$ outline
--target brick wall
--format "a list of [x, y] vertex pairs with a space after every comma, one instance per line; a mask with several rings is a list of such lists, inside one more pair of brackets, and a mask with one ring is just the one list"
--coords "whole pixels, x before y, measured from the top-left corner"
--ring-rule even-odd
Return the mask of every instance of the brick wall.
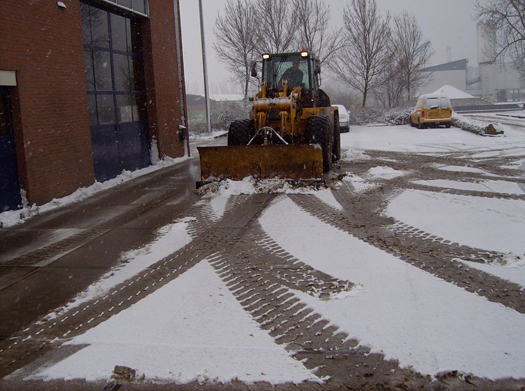
[[0, 69], [17, 71], [17, 87], [13, 87], [14, 103], [15, 139], [21, 187], [26, 190], [29, 203], [41, 204], [74, 192], [77, 188], [91, 185], [94, 181], [93, 161], [91, 155], [91, 140], [88, 114], [80, 16], [80, 4], [78, 0], [62, 0], [68, 9], [59, 8], [55, 0], [1, 0], [0, 5]]
[[147, 87], [146, 91], [150, 104], [148, 108], [148, 119], [150, 127], [150, 136], [155, 137], [158, 141], [159, 152], [160, 156], [179, 157], [184, 155], [184, 149], [183, 144], [179, 139], [178, 133], [179, 125], [182, 125], [183, 109], [184, 104], [181, 100], [179, 77], [179, 69], [177, 57], [177, 46], [175, 30], [178, 26], [175, 19], [174, 3], [179, 4], [171, 0], [158, 0], [149, 2], [150, 19], [144, 21], [143, 26], [145, 74]]
[[[0, 0], [0, 69], [17, 71], [17, 86], [12, 89], [15, 130], [15, 140], [21, 187], [26, 191], [29, 202], [39, 204], [70, 194], [80, 187], [85, 187], [94, 183], [94, 174], [87, 100], [79, 0], [61, 0], [68, 8], [59, 8], [55, 0]], [[178, 157], [184, 155], [184, 147], [178, 136], [179, 125], [183, 125], [184, 102], [181, 102], [181, 90], [184, 86], [178, 75], [183, 75], [178, 62], [177, 49], [181, 47], [177, 40], [176, 31], [179, 27], [174, 8], [179, 3], [172, 0], [149, 0], [150, 19], [144, 19], [142, 23], [149, 128], [150, 137], [155, 137], [158, 143], [160, 156]]]

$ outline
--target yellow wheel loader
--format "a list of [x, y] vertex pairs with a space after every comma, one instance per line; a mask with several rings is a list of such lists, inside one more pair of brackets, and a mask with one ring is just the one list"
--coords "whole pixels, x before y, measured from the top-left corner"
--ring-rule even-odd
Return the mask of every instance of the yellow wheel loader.
[[[296, 180], [320, 180], [323, 172], [330, 171], [333, 162], [340, 158], [340, 131], [337, 107], [332, 107], [329, 96], [320, 88], [320, 61], [307, 51], [297, 53], [263, 54], [261, 88], [254, 98], [250, 119], [238, 120], [232, 122], [229, 128], [227, 146], [198, 148], [201, 166], [201, 184], [214, 179], [232, 179], [239, 180], [249, 176], [262, 179], [277, 178]], [[258, 77], [255, 62], [252, 71], [252, 76]]]

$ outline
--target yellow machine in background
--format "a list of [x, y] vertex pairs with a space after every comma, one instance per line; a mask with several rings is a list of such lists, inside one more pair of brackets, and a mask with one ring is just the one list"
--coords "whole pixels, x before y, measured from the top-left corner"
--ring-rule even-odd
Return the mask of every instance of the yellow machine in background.
[[[331, 170], [332, 162], [340, 159], [340, 132], [337, 106], [333, 108], [327, 94], [320, 89], [320, 61], [306, 51], [296, 53], [274, 54], [263, 54], [261, 88], [254, 98], [250, 119], [238, 120], [231, 123], [228, 134], [228, 146], [216, 147], [199, 147], [202, 183], [212, 179], [241, 179], [248, 176], [259, 178], [278, 178], [298, 180], [321, 179], [322, 173]], [[251, 76], [257, 76], [257, 71], [254, 64]]]

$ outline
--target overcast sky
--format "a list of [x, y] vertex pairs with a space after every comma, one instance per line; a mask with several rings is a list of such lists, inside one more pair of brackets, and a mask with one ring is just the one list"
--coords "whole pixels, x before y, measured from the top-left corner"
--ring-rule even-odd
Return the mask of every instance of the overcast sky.
[[[384, 16], [388, 11], [392, 14], [402, 14], [404, 10], [414, 14], [418, 20], [424, 36], [424, 40], [430, 40], [435, 53], [431, 65], [444, 63], [448, 61], [447, 47], [450, 47], [451, 60], [468, 59], [471, 66], [477, 66], [476, 31], [476, 23], [474, 19], [474, 0], [376, 0], [380, 11]], [[203, 82], [198, 0], [180, 0], [185, 68], [186, 85], [188, 93], [203, 93]], [[228, 80], [231, 76], [225, 69], [224, 65], [217, 60], [216, 54], [213, 49], [215, 20], [218, 14], [224, 12], [226, 0], [202, 0], [204, 13], [205, 34], [209, 81], [211, 93], [233, 93], [236, 86], [232, 85], [227, 86]], [[342, 27], [343, 23], [342, 17], [343, 11], [350, 0], [324, 0], [330, 6], [332, 23], [334, 27]]]

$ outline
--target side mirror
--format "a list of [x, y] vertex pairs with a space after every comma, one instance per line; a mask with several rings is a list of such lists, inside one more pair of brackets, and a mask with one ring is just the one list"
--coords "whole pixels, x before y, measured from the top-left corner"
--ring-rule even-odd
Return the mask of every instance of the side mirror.
[[314, 73], [316, 74], [320, 74], [321, 72], [321, 64], [319, 59], [315, 59], [314, 62]]
[[255, 77], [259, 76], [257, 74], [257, 65], [255, 61], [252, 63], [251, 72], [251, 76], [253, 77]]

